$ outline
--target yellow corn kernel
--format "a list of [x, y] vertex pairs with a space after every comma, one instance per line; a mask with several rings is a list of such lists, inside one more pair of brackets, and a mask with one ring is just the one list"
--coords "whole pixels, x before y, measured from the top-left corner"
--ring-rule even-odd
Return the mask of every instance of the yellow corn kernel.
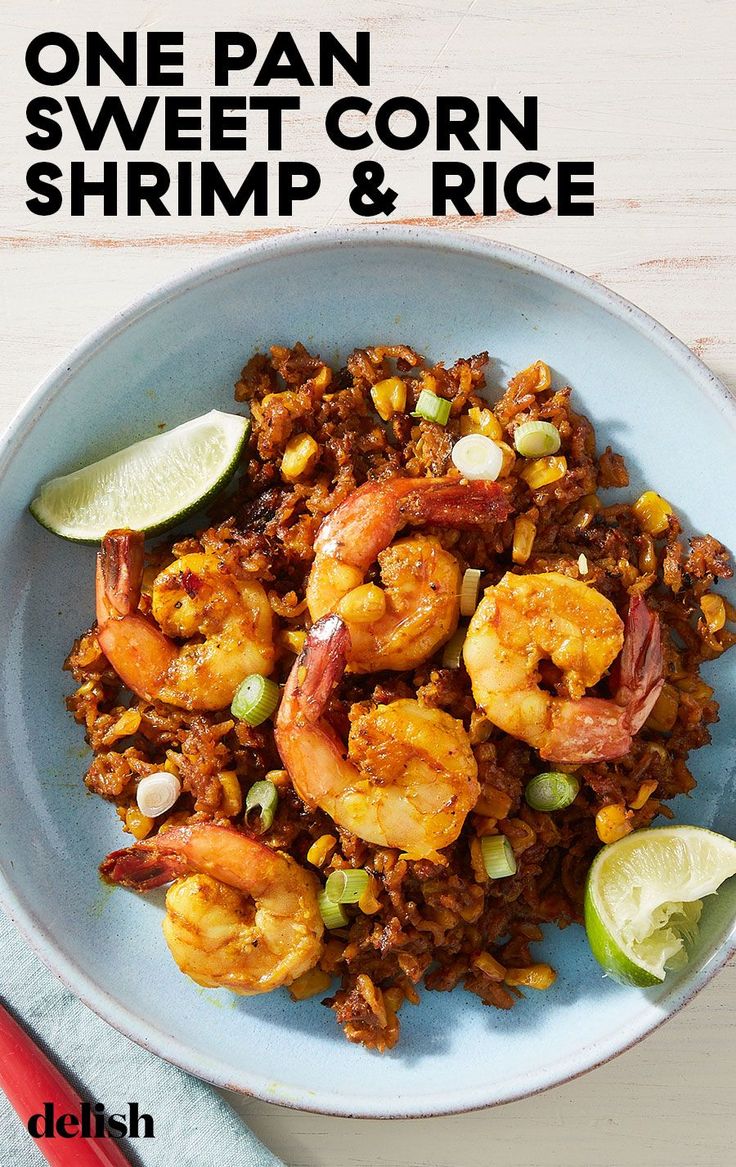
[[563, 477], [567, 471], [567, 461], [565, 456], [555, 455], [526, 461], [520, 475], [526, 482], [532, 491], [552, 483]]
[[407, 395], [406, 383], [399, 376], [393, 376], [379, 382], [372, 386], [371, 395], [375, 408], [382, 420], [387, 421], [395, 414], [405, 411]]
[[536, 526], [531, 520], [524, 516], [520, 516], [515, 519], [512, 549], [512, 561], [517, 564], [526, 564], [530, 557], [536, 533]]
[[542, 991], [550, 988], [556, 980], [556, 973], [549, 965], [542, 963], [523, 968], [505, 969], [504, 982], [509, 985], [519, 985]]
[[629, 804], [632, 809], [637, 810], [643, 807], [657, 788], [658, 783], [656, 779], [645, 779], [640, 786], [636, 796]]
[[265, 773], [264, 780], [269, 781], [279, 789], [287, 787], [292, 784], [287, 770], [283, 769], [275, 769]]
[[490, 409], [482, 409], [478, 407], [472, 407], [460, 418], [460, 434], [464, 436], [470, 434], [479, 433], [495, 441], [499, 441], [503, 435], [503, 430], [499, 421]]
[[723, 629], [726, 621], [726, 611], [724, 601], [722, 597], [711, 593], [706, 593], [701, 597], [700, 604], [702, 610], [707, 624], [708, 629], [711, 633], [715, 633]]
[[138, 840], [144, 840], [154, 827], [154, 820], [145, 815], [139, 810], [137, 806], [130, 806], [127, 811], [125, 817], [125, 829], [130, 833]]
[[222, 793], [219, 810], [224, 817], [234, 817], [240, 813], [243, 805], [242, 790], [235, 771], [227, 770], [220, 773], [219, 778], [222, 789]]
[[575, 530], [585, 530], [592, 522], [595, 516], [602, 508], [602, 503], [596, 494], [590, 494], [582, 497], [580, 507], [575, 513], [571, 521], [571, 523]]
[[354, 588], [344, 596], [337, 606], [336, 612], [346, 621], [358, 624], [368, 624], [377, 621], [384, 615], [386, 608], [386, 598], [382, 589], [371, 583], [367, 583]]
[[679, 704], [679, 697], [677, 689], [671, 684], [667, 682], [663, 687], [645, 723], [647, 728], [656, 732], [666, 733], [671, 731], [677, 719]]
[[632, 816], [632, 811], [626, 809], [624, 803], [607, 805], [601, 808], [596, 815], [596, 830], [599, 838], [603, 843], [610, 844], [625, 836], [633, 830], [630, 820]]
[[502, 454], [503, 459], [501, 469], [498, 476], [500, 478], [508, 477], [516, 462], [516, 453], [505, 441], [498, 441], [497, 444]]
[[643, 531], [654, 536], [664, 533], [667, 529], [669, 516], [674, 513], [672, 506], [668, 501], [654, 491], [645, 491], [631, 507]]
[[323, 365], [319, 372], [312, 378], [313, 385], [319, 390], [324, 390], [332, 383], [332, 371], [330, 367]]
[[105, 744], [108, 745], [122, 738], [135, 733], [140, 726], [141, 718], [140, 712], [136, 709], [131, 708], [122, 713], [116, 722], [105, 735]]
[[493, 788], [485, 788], [474, 808], [477, 814], [498, 819], [505, 819], [512, 805], [512, 798], [504, 792]]
[[289, 993], [294, 1000], [305, 1000], [324, 992], [329, 988], [332, 980], [330, 975], [315, 967], [302, 974], [288, 988]]
[[74, 697], [84, 697], [90, 693], [94, 688], [96, 682], [92, 680], [88, 680], [81, 685], [77, 690]]
[[293, 482], [311, 471], [316, 461], [319, 449], [317, 442], [311, 435], [302, 433], [295, 435], [287, 441], [281, 464], [281, 474], [286, 481]]
[[503, 981], [506, 974], [506, 970], [490, 953], [484, 952], [473, 959], [473, 965], [481, 971], [491, 980], [499, 982]]
[[125, 827], [125, 825], [127, 812], [128, 808], [124, 806], [116, 806], [116, 812], [119, 818]]
[[321, 869], [334, 851], [337, 841], [336, 837], [329, 834], [324, 834], [317, 839], [311, 846], [308, 851], [306, 856], [307, 862]]
[[280, 640], [283, 646], [293, 653], [298, 655], [303, 648], [306, 640], [306, 632], [303, 630], [284, 630], [280, 635]]
[[515, 375], [510, 382], [510, 387], [515, 390], [520, 390], [524, 392], [536, 393], [541, 392], [549, 388], [551, 384], [551, 373], [548, 365], [541, 361], [537, 361]]
[[371, 877], [368, 885], [358, 901], [358, 906], [361, 912], [368, 915], [374, 914], [379, 911], [381, 906], [377, 896], [379, 887], [378, 882], [374, 877]]

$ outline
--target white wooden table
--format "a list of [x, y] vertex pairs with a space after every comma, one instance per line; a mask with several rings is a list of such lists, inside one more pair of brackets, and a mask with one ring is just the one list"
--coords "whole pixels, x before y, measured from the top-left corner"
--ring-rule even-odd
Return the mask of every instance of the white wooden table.
[[[455, 221], [453, 226], [527, 247], [597, 278], [662, 320], [736, 390], [734, 151], [732, 92], [736, 54], [736, 9], [730, 0], [619, 0], [615, 5], [597, 0], [423, 0], [280, 0], [259, 7], [223, 0], [119, 0], [112, 6], [89, 0], [3, 0], [0, 24], [6, 55], [1, 136], [3, 296], [0, 422], [3, 426], [39, 380], [85, 334], [153, 285], [270, 229], [355, 223], [345, 196], [353, 163], [366, 155], [341, 155], [325, 141], [320, 118], [341, 90], [311, 92], [289, 133], [290, 155], [315, 160], [323, 173], [322, 191], [294, 220], [163, 219], [35, 218], [25, 209], [24, 173], [36, 156], [25, 143], [24, 104], [40, 90], [23, 73], [23, 54], [30, 37], [51, 27], [75, 34], [90, 27], [111, 36], [123, 29], [184, 29], [188, 92], [207, 92], [212, 29], [242, 28], [266, 44], [268, 30], [290, 28], [313, 54], [316, 28], [330, 28], [346, 36], [358, 27], [372, 30], [372, 98], [411, 93], [427, 101], [436, 93], [499, 94], [511, 102], [524, 92], [540, 95], [540, 160], [593, 159], [596, 166], [596, 213], [594, 219], [521, 218], [508, 212], [491, 221]], [[292, 1167], [474, 1167], [489, 1163], [519, 1167], [724, 1167], [734, 1161], [736, 1054], [736, 966], [730, 965], [686, 1010], [636, 1048], [588, 1076], [532, 1099], [465, 1117], [384, 1123], [326, 1118], [290, 1111], [251, 1099], [231, 1099], [251, 1126]], [[427, 174], [431, 149], [406, 156], [375, 150], [402, 196], [394, 220], [425, 220], [430, 213]], [[71, 144], [61, 150], [62, 161], [80, 154]], [[508, 149], [501, 160], [517, 161], [520, 153]], [[99, 93], [123, 91], [117, 82]]]

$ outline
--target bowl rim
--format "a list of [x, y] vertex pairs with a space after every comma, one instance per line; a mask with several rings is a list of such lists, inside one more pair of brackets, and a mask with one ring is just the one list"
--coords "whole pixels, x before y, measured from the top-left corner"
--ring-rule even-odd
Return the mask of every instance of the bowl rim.
[[[0, 482], [31, 429], [68, 383], [97, 352], [151, 311], [187, 292], [232, 271], [283, 255], [343, 247], [406, 246], [472, 255], [541, 276], [576, 293], [634, 327], [684, 370], [736, 431], [736, 400], [723, 383], [686, 345], [646, 312], [607, 287], [562, 264], [519, 247], [464, 232], [434, 227], [385, 224], [291, 232], [262, 238], [195, 266], [149, 290], [88, 335], [43, 380], [19, 408], [0, 437]], [[291, 1087], [240, 1070], [234, 1075], [223, 1062], [201, 1053], [145, 1022], [87, 975], [77, 963], [62, 952], [15, 889], [0, 860], [0, 903], [34, 952], [76, 997], [126, 1037], [194, 1076], [224, 1088], [292, 1108], [341, 1117], [396, 1118], [426, 1117], [467, 1112], [520, 1100], [577, 1078], [630, 1048], [682, 1009], [736, 952], [736, 923], [717, 951], [659, 1001], [661, 1017], [648, 1008], [593, 1049], [529, 1075], [525, 1084], [501, 1096], [479, 1089], [452, 1094], [406, 1094], [392, 1101]]]

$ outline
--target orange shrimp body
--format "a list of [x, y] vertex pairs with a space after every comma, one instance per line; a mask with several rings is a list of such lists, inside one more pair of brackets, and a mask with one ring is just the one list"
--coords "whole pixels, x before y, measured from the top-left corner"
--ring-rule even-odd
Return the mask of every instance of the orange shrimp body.
[[232, 828], [204, 822], [170, 830], [110, 854], [100, 867], [106, 881], [144, 891], [175, 880], [166, 895], [166, 914], [162, 926], [167, 943], [178, 968], [202, 986], [226, 988], [243, 996], [263, 993], [291, 983], [317, 963], [322, 951], [323, 926], [317, 903], [319, 886], [316, 877], [283, 852], [274, 850]]
[[185, 555], [158, 574], [152, 585], [152, 617], [138, 610], [143, 567], [143, 536], [137, 532], [121, 530], [107, 533], [98, 556], [96, 581], [98, 640], [101, 649], [124, 684], [144, 700], [158, 700], [189, 710], [219, 710], [229, 705], [240, 682], [250, 673], [270, 674], [275, 660], [271, 610], [264, 587], [256, 581], [238, 578], [223, 569], [215, 555], [202, 553]]
[[438, 851], [455, 841], [479, 794], [476, 762], [463, 724], [443, 711], [404, 698], [362, 714], [353, 724], [347, 748], [323, 715], [332, 689], [342, 679], [349, 650], [349, 632], [344, 622], [334, 613], [315, 623], [287, 681], [276, 721], [275, 736], [279, 752], [299, 796], [310, 806], [319, 806], [341, 827], [375, 845], [400, 848], [409, 858], [438, 858]]
[[[476, 702], [495, 725], [538, 750], [544, 760], [573, 763], [609, 760], [623, 756], [630, 749], [632, 737], [643, 725], [663, 686], [663, 661], [659, 621], [640, 596], [632, 597], [625, 626], [610, 601], [585, 583], [554, 572], [524, 575], [507, 573], [497, 585], [488, 588], [472, 618], [463, 651]], [[599, 681], [620, 654], [620, 682], [615, 698], [585, 696], [585, 691]], [[561, 672], [556, 695], [541, 688], [538, 666], [541, 659], [549, 659]]]
[[[498, 483], [447, 478], [398, 478], [368, 482], [357, 489], [322, 523], [315, 544], [315, 557], [305, 593], [312, 621], [335, 611], [345, 620], [350, 634], [350, 670], [357, 672], [413, 669], [428, 659], [456, 630], [459, 614], [460, 568], [456, 557], [433, 537], [415, 534], [392, 544], [401, 528], [420, 523], [441, 523], [459, 527], [504, 520], [509, 508], [505, 494]], [[376, 618], [358, 618], [349, 602], [376, 561], [380, 569], [382, 598]]]

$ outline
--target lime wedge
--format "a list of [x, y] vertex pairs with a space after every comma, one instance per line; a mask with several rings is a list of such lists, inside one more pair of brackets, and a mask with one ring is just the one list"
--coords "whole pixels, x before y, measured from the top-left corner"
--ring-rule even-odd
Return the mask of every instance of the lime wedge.
[[736, 873], [736, 842], [706, 829], [685, 825], [639, 830], [600, 850], [590, 869], [585, 891], [585, 922], [588, 939], [594, 955], [609, 975], [621, 983], [644, 987], [662, 983], [669, 968], [682, 967], [688, 961], [688, 947], [697, 933], [703, 898], [716, 892], [721, 884]]
[[173, 526], [202, 505], [228, 482], [237, 467], [241, 451], [251, 427], [247, 418], [214, 410], [171, 430], [143, 440], [77, 471], [54, 479], [45, 484], [30, 505], [30, 512], [39, 523], [62, 538], [85, 543], [96, 543], [111, 529], [125, 527], [154, 534]]

